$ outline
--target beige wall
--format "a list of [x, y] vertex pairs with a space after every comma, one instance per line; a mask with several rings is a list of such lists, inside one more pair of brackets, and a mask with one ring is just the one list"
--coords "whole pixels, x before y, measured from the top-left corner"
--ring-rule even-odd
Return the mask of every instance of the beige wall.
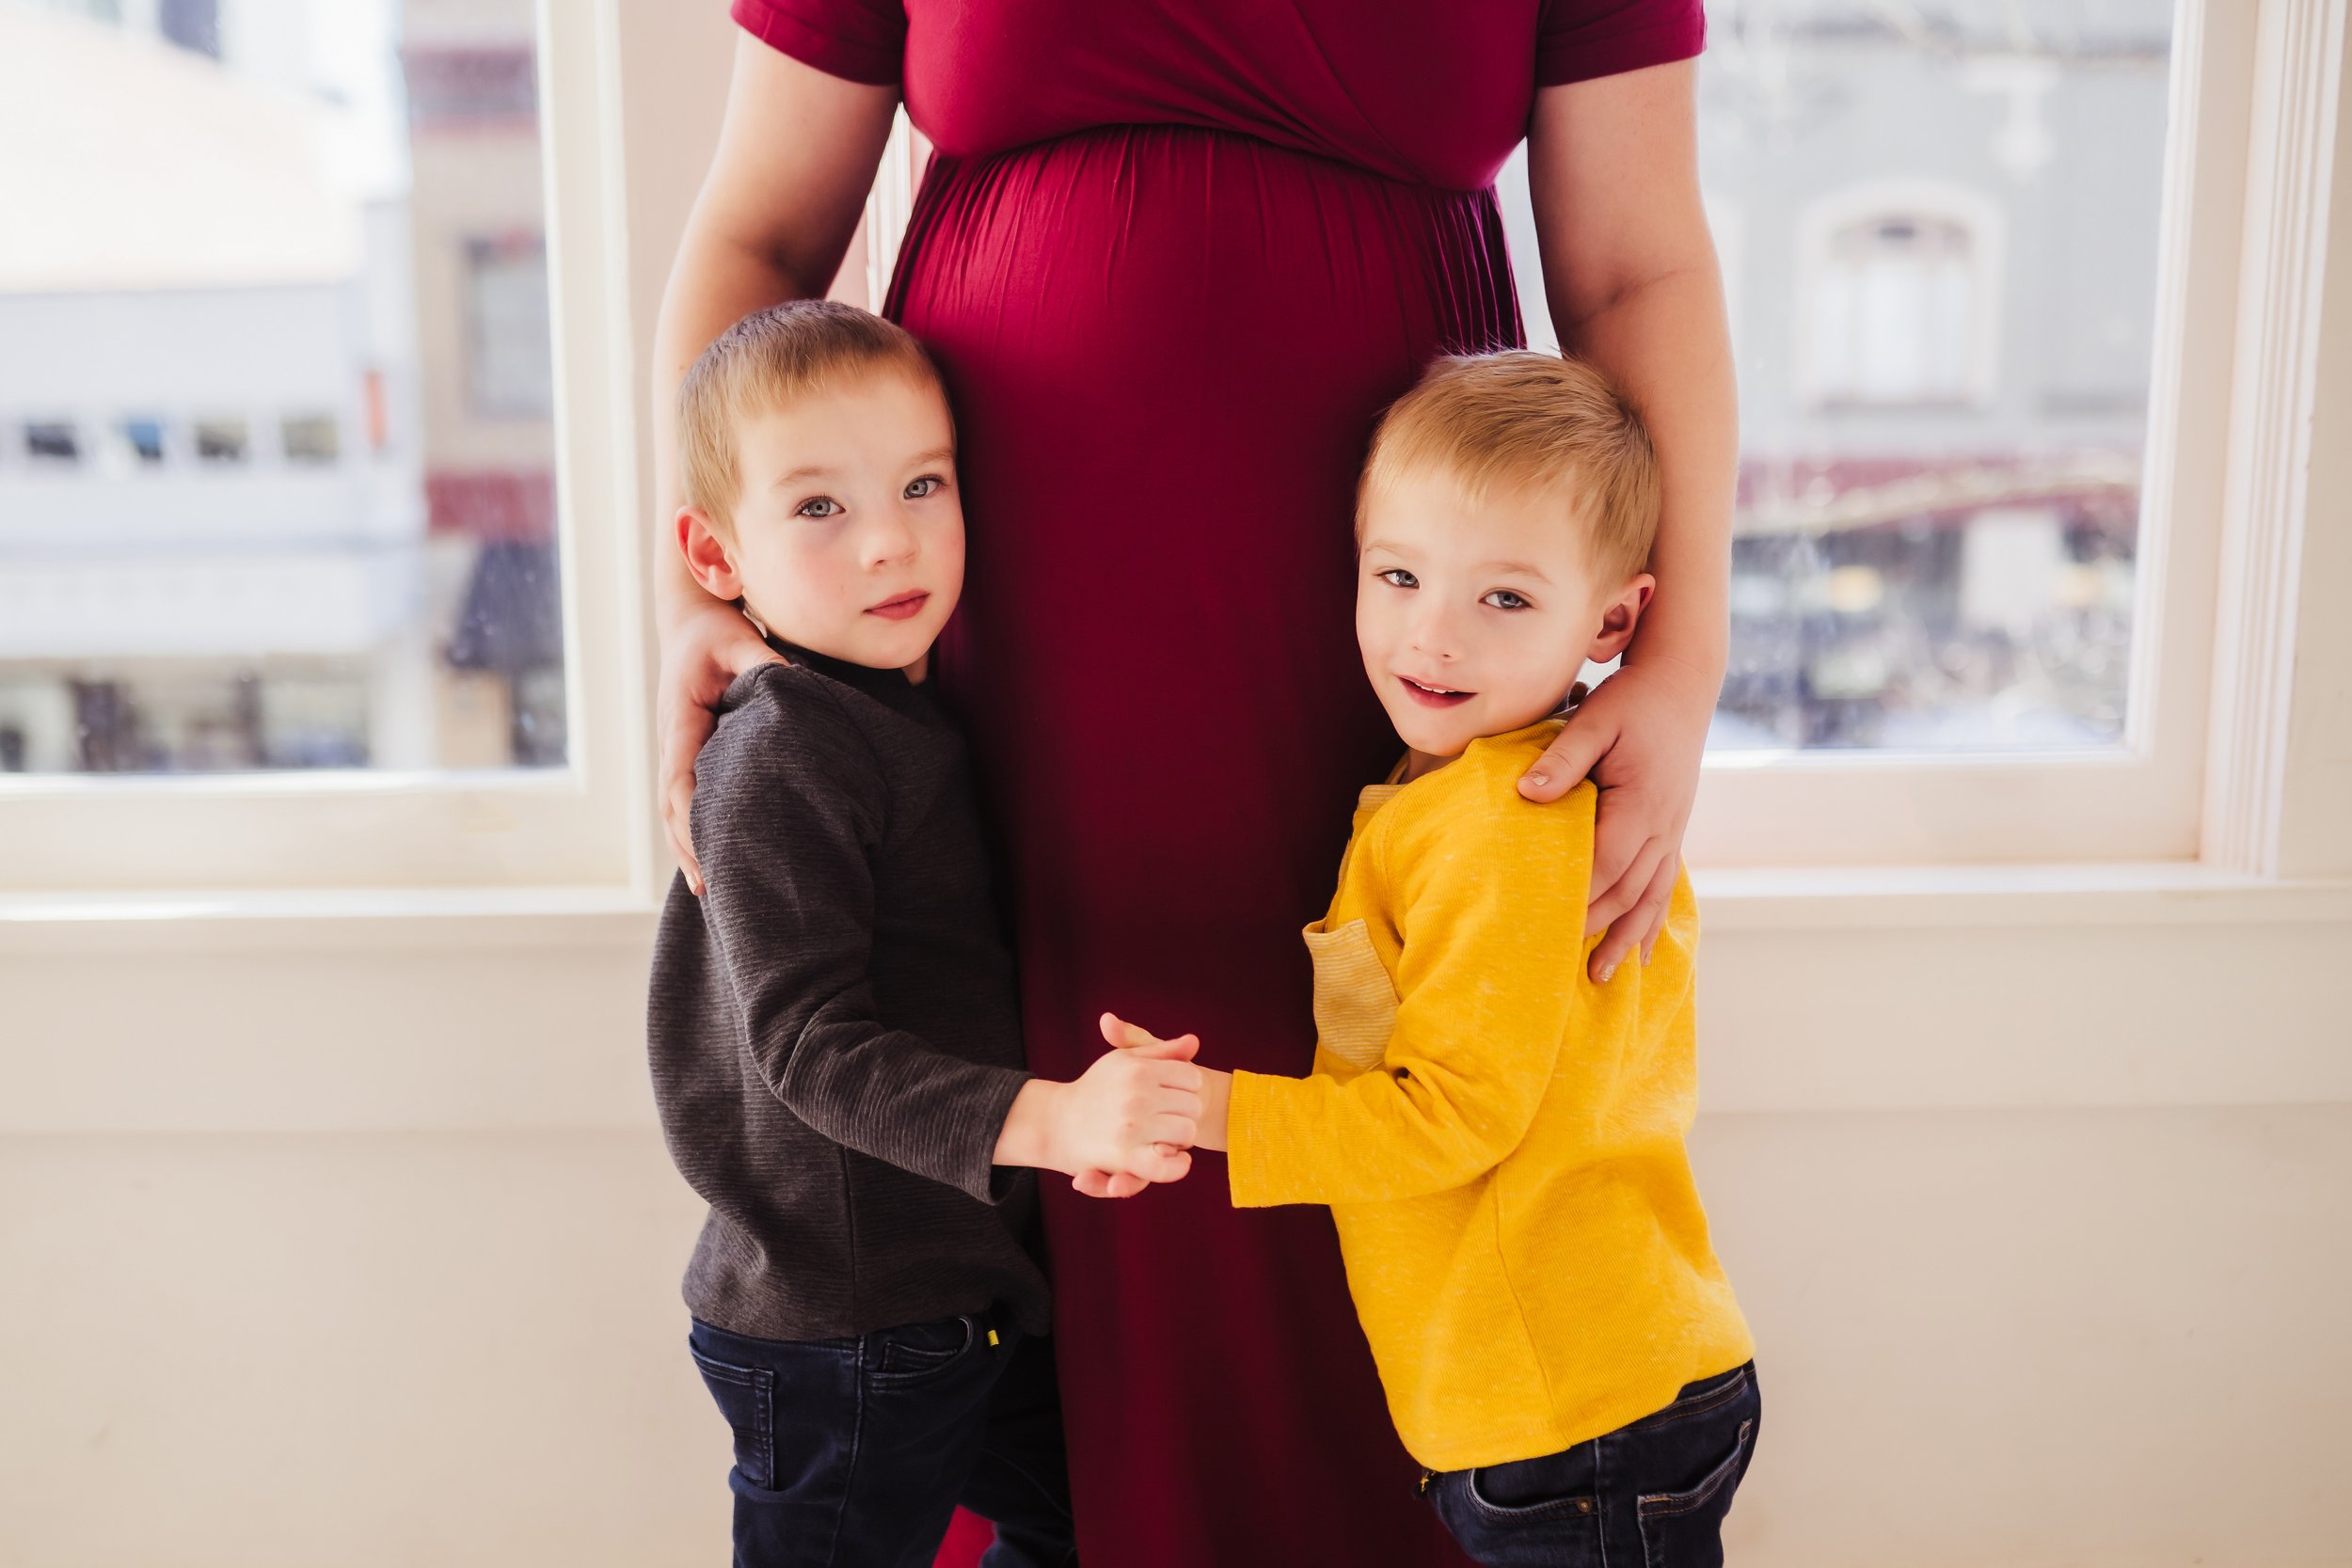
[[[0, 927], [0, 1565], [673, 1564], [723, 1553], [725, 1440], [682, 1354], [675, 1280], [697, 1219], [651, 1128], [639, 1030], [647, 919], [614, 913], [529, 921], [398, 918]], [[1762, 1340], [1768, 1426], [1734, 1522], [1734, 1561], [1768, 1568], [2030, 1568], [2039, 1564], [2285, 1568], [2350, 1561], [2352, 1370], [2352, 903], [2147, 895], [1885, 905], [1721, 896], [1710, 909], [1705, 986], [1708, 1091], [1694, 1148], [1724, 1255]], [[628, 166], [637, 210], [628, 259], [641, 346], [717, 95], [652, 34], [701, 28], [716, 80], [726, 44], [718, 7], [623, 6], [632, 106]], [[2340, 867], [2344, 697], [2352, 665], [2324, 595], [2347, 591], [2352, 480], [2325, 440], [2305, 595], [2311, 693], [2298, 695], [2294, 833], [2310, 868]], [[2344, 407], [2350, 309], [2333, 315], [2323, 383]], [[2339, 200], [2336, 300], [2352, 301], [2352, 199]]]

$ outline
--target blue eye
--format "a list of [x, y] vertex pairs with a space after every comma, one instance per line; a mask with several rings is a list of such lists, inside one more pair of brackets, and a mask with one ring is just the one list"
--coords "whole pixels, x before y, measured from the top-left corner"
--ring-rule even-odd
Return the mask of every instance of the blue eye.
[[1401, 568], [1392, 568], [1377, 573], [1378, 578], [1395, 587], [1403, 589], [1418, 588], [1418, 581], [1410, 572]]
[[829, 497], [818, 496], [803, 501], [796, 510], [796, 515], [818, 519], [827, 518], [838, 515], [845, 510], [839, 503]]
[[[1523, 596], [1510, 590], [1497, 590], [1485, 596], [1481, 602], [1490, 604], [1495, 608], [1507, 610], [1516, 610], [1531, 608], [1531, 603]], [[1495, 604], [1498, 599], [1511, 601], [1507, 603]]]
[[921, 499], [930, 495], [945, 487], [945, 479], [935, 475], [924, 475], [911, 482], [903, 493], [906, 499]]

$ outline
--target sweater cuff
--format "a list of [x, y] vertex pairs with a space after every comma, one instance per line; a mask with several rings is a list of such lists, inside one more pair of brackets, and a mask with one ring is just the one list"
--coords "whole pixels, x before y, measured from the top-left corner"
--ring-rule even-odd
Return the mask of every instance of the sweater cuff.
[[1305, 1171], [1299, 1156], [1304, 1135], [1294, 1097], [1284, 1092], [1284, 1085], [1295, 1082], [1285, 1077], [1237, 1070], [1232, 1073], [1228, 1104], [1228, 1168], [1231, 1201], [1237, 1209], [1317, 1201], [1303, 1191]]
[[977, 1093], [971, 1124], [979, 1135], [961, 1162], [956, 1185], [981, 1202], [999, 1206], [1015, 1195], [1027, 1167], [996, 1165], [992, 1157], [1015, 1098], [1035, 1074], [1022, 1069], [992, 1069]]

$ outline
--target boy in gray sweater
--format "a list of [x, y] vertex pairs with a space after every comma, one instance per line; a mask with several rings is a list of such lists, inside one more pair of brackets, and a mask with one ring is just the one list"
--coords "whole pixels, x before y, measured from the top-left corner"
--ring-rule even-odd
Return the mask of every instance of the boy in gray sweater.
[[681, 550], [706, 591], [740, 603], [782, 657], [736, 678], [698, 761], [691, 828], [705, 887], [673, 886], [657, 938], [648, 1013], [655, 1092], [673, 1159], [711, 1210], [684, 1279], [693, 1358], [736, 1435], [734, 1542], [739, 1564], [929, 1564], [958, 1501], [998, 1525], [986, 1568], [1074, 1562], [1047, 1329], [1051, 1293], [1033, 1252], [1034, 1167], [1058, 1170], [1119, 1194], [1184, 1175], [1200, 1101], [1189, 1040], [1154, 1058], [1113, 1051], [1073, 1084], [1042, 1082], [1024, 1070], [1011, 961], [1001, 935], [963, 743], [930, 695], [930, 650], [961, 589], [964, 547], [951, 420], [938, 375], [913, 337], [868, 313], [817, 300], [755, 312], [711, 344], [680, 389]]

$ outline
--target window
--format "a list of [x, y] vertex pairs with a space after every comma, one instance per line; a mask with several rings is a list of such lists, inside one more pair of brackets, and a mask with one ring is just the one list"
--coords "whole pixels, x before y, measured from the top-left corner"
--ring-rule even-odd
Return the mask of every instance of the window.
[[246, 462], [249, 454], [247, 425], [244, 420], [235, 418], [198, 419], [193, 429], [195, 452], [199, 462], [210, 465], [238, 465]]
[[[605, 139], [618, 114], [617, 25], [607, 10], [507, 0], [282, 0], [258, 30], [199, 5], [180, 9], [179, 47], [153, 3], [91, 10], [0, 5], [0, 48], [18, 89], [0, 95], [0, 163], [31, 161], [0, 260], [0, 405], [9, 419], [0, 475], [0, 881], [16, 890], [628, 886], [652, 864], [631, 673], [638, 656], [636, 443], [624, 388], [628, 301], [608, 236], [620, 232], [620, 176]], [[412, 114], [408, 72], [453, 51], [501, 59], [484, 91], [445, 91]], [[25, 424], [72, 423], [82, 462], [28, 461]], [[489, 330], [492, 416], [474, 398]]]
[[[1741, 206], [1740, 364], [1743, 446], [1734, 571], [1742, 581], [1716, 747], [1966, 752], [2101, 749], [2123, 742], [2134, 698], [2130, 682], [2170, 62], [2170, 0], [2133, 0], [2097, 14], [2044, 0], [2001, 21], [1950, 5], [1927, 7], [1915, 27], [1820, 5], [1716, 8], [1716, 41], [1701, 66], [1702, 180]], [[2084, 376], [2075, 323], [2089, 312], [2113, 348]]]
[[[532, 7], [525, 0], [456, 8], [386, 0], [285, 0], [281, 28], [222, 28], [218, 7], [204, 1], [77, 14], [12, 6], [0, 12], [0, 49], [40, 62], [45, 96], [0, 104], [0, 160], [67, 160], [64, 176], [30, 182], [10, 224], [46, 237], [0, 256], [0, 339], [12, 346], [5, 393], [17, 405], [60, 409], [24, 426], [25, 467], [0, 471], [0, 583], [41, 584], [0, 669], [14, 689], [46, 685], [75, 708], [77, 743], [60, 749], [43, 725], [19, 725], [28, 771], [167, 772], [564, 766], [564, 662], [553, 499], [552, 376]], [[485, 677], [519, 718], [503, 747], [444, 756], [437, 743]], [[81, 519], [65, 547], [45, 522], [62, 507]], [[151, 603], [151, 613], [92, 615], [87, 605]], [[363, 455], [347, 461], [345, 424], [370, 436]], [[497, 510], [464, 503], [483, 494], [531, 499]], [[465, 652], [489, 642], [502, 651], [487, 667]], [[523, 615], [528, 632], [480, 620]], [[428, 104], [411, 113], [410, 75]]]
[[305, 415], [286, 418], [281, 423], [281, 439], [283, 452], [288, 462], [298, 465], [331, 465], [337, 461], [340, 450], [339, 422], [333, 415]]
[[117, 420], [114, 427], [119, 467], [154, 467], [165, 461], [165, 432], [163, 420], [151, 417], [133, 417]]
[[79, 461], [80, 453], [78, 432], [72, 423], [65, 421], [33, 421], [24, 426], [24, 449], [27, 456], [36, 462], [71, 465]]
[[544, 243], [536, 233], [516, 233], [495, 239], [472, 239], [467, 243], [469, 389], [474, 409], [483, 416], [544, 419], [551, 412], [552, 391]]
[[1960, 215], [1972, 203], [1955, 194], [1939, 202], [1862, 197], [1863, 214], [1849, 215], [1857, 199], [1850, 195], [1823, 204], [1799, 221], [1805, 252], [1800, 267], [1798, 394], [1808, 408], [1984, 406], [1995, 394], [1997, 220], [1991, 213]]
[[[2303, 124], [2302, 98], [2265, 99], [2264, 83], [2303, 80], [2297, 57], [2259, 52], [2252, 12], [2202, 0], [2177, 8], [2185, 50], [2175, 53], [2173, 0], [2029, 0], [1992, 9], [1940, 0], [1897, 8], [1709, 0], [1709, 48], [1698, 64], [1700, 175], [1734, 312], [1742, 442], [1733, 538], [1732, 644], [1691, 853], [1713, 864], [2182, 857], [2202, 844], [2208, 704], [2233, 400], [2265, 391], [2240, 351], [2240, 256], [2302, 255], [2301, 209], [2248, 207], [2247, 93]], [[1547, 341], [1540, 272], [1525, 257], [1534, 217], [1507, 174], [1502, 189], [1531, 332]], [[2242, 251], [2241, 223], [2280, 224]]]

